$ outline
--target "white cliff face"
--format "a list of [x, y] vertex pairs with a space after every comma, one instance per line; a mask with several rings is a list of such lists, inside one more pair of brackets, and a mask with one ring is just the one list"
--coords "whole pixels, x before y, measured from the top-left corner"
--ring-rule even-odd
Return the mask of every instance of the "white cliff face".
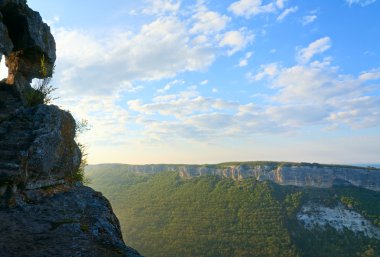
[[348, 166], [299, 163], [255, 162], [248, 162], [246, 163], [207, 165], [164, 165], [124, 165], [124, 168], [129, 171], [150, 173], [152, 174], [164, 171], [174, 171], [179, 172], [180, 176], [187, 179], [204, 175], [214, 175], [229, 178], [236, 180], [241, 180], [245, 178], [254, 178], [261, 181], [269, 180], [281, 185], [289, 185], [305, 187], [330, 188], [335, 185], [345, 186], [350, 185], [376, 191], [380, 191], [380, 169]]
[[218, 166], [200, 167], [195, 165], [191, 166], [182, 167], [183, 174], [185, 174], [189, 177], [199, 176], [204, 174], [217, 175], [235, 180], [239, 180], [250, 177], [256, 178], [258, 180], [270, 180], [281, 185], [289, 185], [305, 187], [330, 188], [334, 185], [350, 185], [364, 188], [376, 191], [380, 191], [380, 169], [369, 169], [358, 167], [340, 166], [311, 164], [307, 165], [292, 164], [282, 165], [273, 163], [270, 165], [241, 164], [230, 166], [216, 167]]
[[327, 207], [317, 204], [312, 203], [308, 203], [302, 207], [300, 211], [297, 215], [297, 220], [307, 229], [311, 230], [314, 228], [319, 227], [323, 228], [328, 225], [332, 227], [337, 231], [341, 232], [345, 229], [351, 230], [355, 233], [362, 233], [367, 237], [380, 239], [380, 228], [374, 226], [371, 222], [366, 219], [360, 214], [352, 210], [347, 209], [346, 207], [340, 204], [332, 208]]

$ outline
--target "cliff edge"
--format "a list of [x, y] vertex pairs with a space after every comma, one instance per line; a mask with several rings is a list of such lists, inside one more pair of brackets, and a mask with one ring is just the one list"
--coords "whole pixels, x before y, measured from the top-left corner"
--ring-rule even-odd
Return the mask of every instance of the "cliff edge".
[[[152, 174], [164, 171], [177, 171], [182, 178], [190, 178], [205, 175], [214, 175], [241, 181], [245, 178], [255, 178], [260, 181], [269, 180], [280, 185], [290, 185], [304, 187], [329, 188], [335, 186], [340, 186], [349, 185], [363, 188], [375, 191], [380, 191], [380, 169], [372, 167], [363, 167], [343, 165], [333, 165], [313, 163], [277, 162], [265, 161], [255, 161], [251, 162], [233, 162], [216, 164], [196, 165], [164, 164], [140, 165], [110, 164], [108, 168], [117, 167], [125, 171], [138, 172], [142, 172]], [[91, 168], [97, 166], [91, 166], [86, 170], [91, 170]], [[104, 164], [106, 168], [108, 164]]]
[[81, 182], [75, 181], [75, 175], [78, 171], [81, 160], [81, 152], [75, 140], [76, 123], [71, 114], [60, 109], [56, 106], [44, 104], [43, 94], [30, 86], [33, 78], [43, 79], [52, 76], [56, 55], [55, 42], [49, 28], [42, 20], [39, 13], [30, 9], [25, 0], [0, 0], [0, 58], [5, 57], [5, 62], [8, 69], [8, 77], [0, 82], [0, 255], [5, 257], [21, 256], [140, 256], [138, 252], [124, 244], [120, 230], [120, 225], [107, 199], [90, 188], [83, 186]]

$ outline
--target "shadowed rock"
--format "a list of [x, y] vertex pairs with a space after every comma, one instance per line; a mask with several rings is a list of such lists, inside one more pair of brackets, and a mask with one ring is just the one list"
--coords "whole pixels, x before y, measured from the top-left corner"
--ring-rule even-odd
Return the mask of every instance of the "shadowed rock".
[[75, 141], [75, 121], [69, 113], [61, 110], [55, 106], [40, 105], [30, 108], [23, 107], [17, 92], [12, 88], [0, 82], [0, 183], [8, 183], [16, 186], [20, 188], [34, 188], [40, 185], [46, 186], [62, 183], [62, 180], [69, 178], [78, 169], [81, 159], [81, 153]]
[[[49, 28], [42, 20], [39, 14], [28, 7], [25, 0], [0, 0], [0, 57], [4, 54], [8, 71], [8, 78], [0, 83], [0, 253], [0, 257], [26, 256], [30, 257], [45, 256], [140, 256], [137, 252], [124, 244], [121, 234], [119, 223], [108, 201], [100, 194], [78, 182], [73, 181], [73, 174], [77, 173], [81, 160], [81, 152], [75, 140], [76, 122], [70, 113], [59, 109], [57, 106], [34, 103], [32, 107], [28, 100], [29, 93], [35, 93], [30, 84], [32, 79], [52, 75], [55, 59], [55, 42]], [[41, 70], [41, 60], [46, 70], [45, 75]]]
[[26, 102], [25, 95], [31, 90], [30, 83], [33, 78], [42, 78], [41, 69], [41, 59], [44, 58], [48, 76], [52, 75], [54, 64], [56, 57], [55, 50], [56, 52], [55, 42], [48, 25], [43, 22], [39, 13], [34, 11], [28, 7], [25, 0], [4, 0], [0, 2], [1, 21], [0, 26], [0, 51], [5, 55], [8, 72], [7, 84], [16, 86], [24, 103]]
[[127, 256], [131, 257], [140, 256], [135, 250], [126, 246], [123, 241], [118, 220], [114, 214], [108, 201], [99, 193], [87, 187], [79, 186], [62, 186], [53, 188], [33, 190], [29, 190], [17, 196], [17, 199], [20, 203], [18, 207], [0, 211], [0, 253], [1, 257], [38, 256], [61, 256], [70, 257], [79, 256], [83, 257], [104, 256]]

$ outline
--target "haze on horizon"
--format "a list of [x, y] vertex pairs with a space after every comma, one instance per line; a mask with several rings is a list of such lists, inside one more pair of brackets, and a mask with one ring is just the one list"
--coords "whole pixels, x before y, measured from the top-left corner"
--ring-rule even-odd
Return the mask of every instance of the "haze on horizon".
[[380, 45], [379, 26], [380, 1], [374, 0], [301, 1], [297, 0], [232, 0], [228, 1], [204, 0], [145, 0], [141, 1], [59, 0], [27, 0], [30, 7], [38, 11], [51, 28], [57, 43], [57, 59], [54, 84], [59, 89], [56, 104], [71, 111], [77, 119], [87, 119], [92, 128], [79, 139], [88, 146], [89, 163], [127, 163], [134, 164], [157, 163], [217, 163], [229, 161], [253, 161], [257, 160], [296, 161], [349, 164], [356, 163], [380, 163]]

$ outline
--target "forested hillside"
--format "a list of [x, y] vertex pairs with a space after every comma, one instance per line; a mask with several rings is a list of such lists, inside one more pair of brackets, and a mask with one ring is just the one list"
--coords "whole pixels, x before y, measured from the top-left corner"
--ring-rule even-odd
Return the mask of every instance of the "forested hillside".
[[316, 256], [380, 256], [380, 240], [346, 228], [340, 231], [330, 226], [317, 226], [308, 229], [296, 218], [303, 204], [317, 204], [328, 208], [341, 205], [360, 214], [377, 228], [380, 224], [380, 193], [352, 187], [336, 187], [329, 189], [304, 188], [287, 186], [280, 186], [268, 181], [260, 183], [254, 179], [247, 179], [236, 181], [215, 176], [205, 176], [189, 179], [180, 178], [177, 172], [162, 172], [155, 174], [125, 171], [122, 165], [112, 166], [90, 166], [86, 171], [92, 182], [91, 187], [104, 193], [110, 200], [114, 210], [120, 220], [125, 241], [145, 255], [154, 257], [185, 256], [237, 256], [277, 256]]

